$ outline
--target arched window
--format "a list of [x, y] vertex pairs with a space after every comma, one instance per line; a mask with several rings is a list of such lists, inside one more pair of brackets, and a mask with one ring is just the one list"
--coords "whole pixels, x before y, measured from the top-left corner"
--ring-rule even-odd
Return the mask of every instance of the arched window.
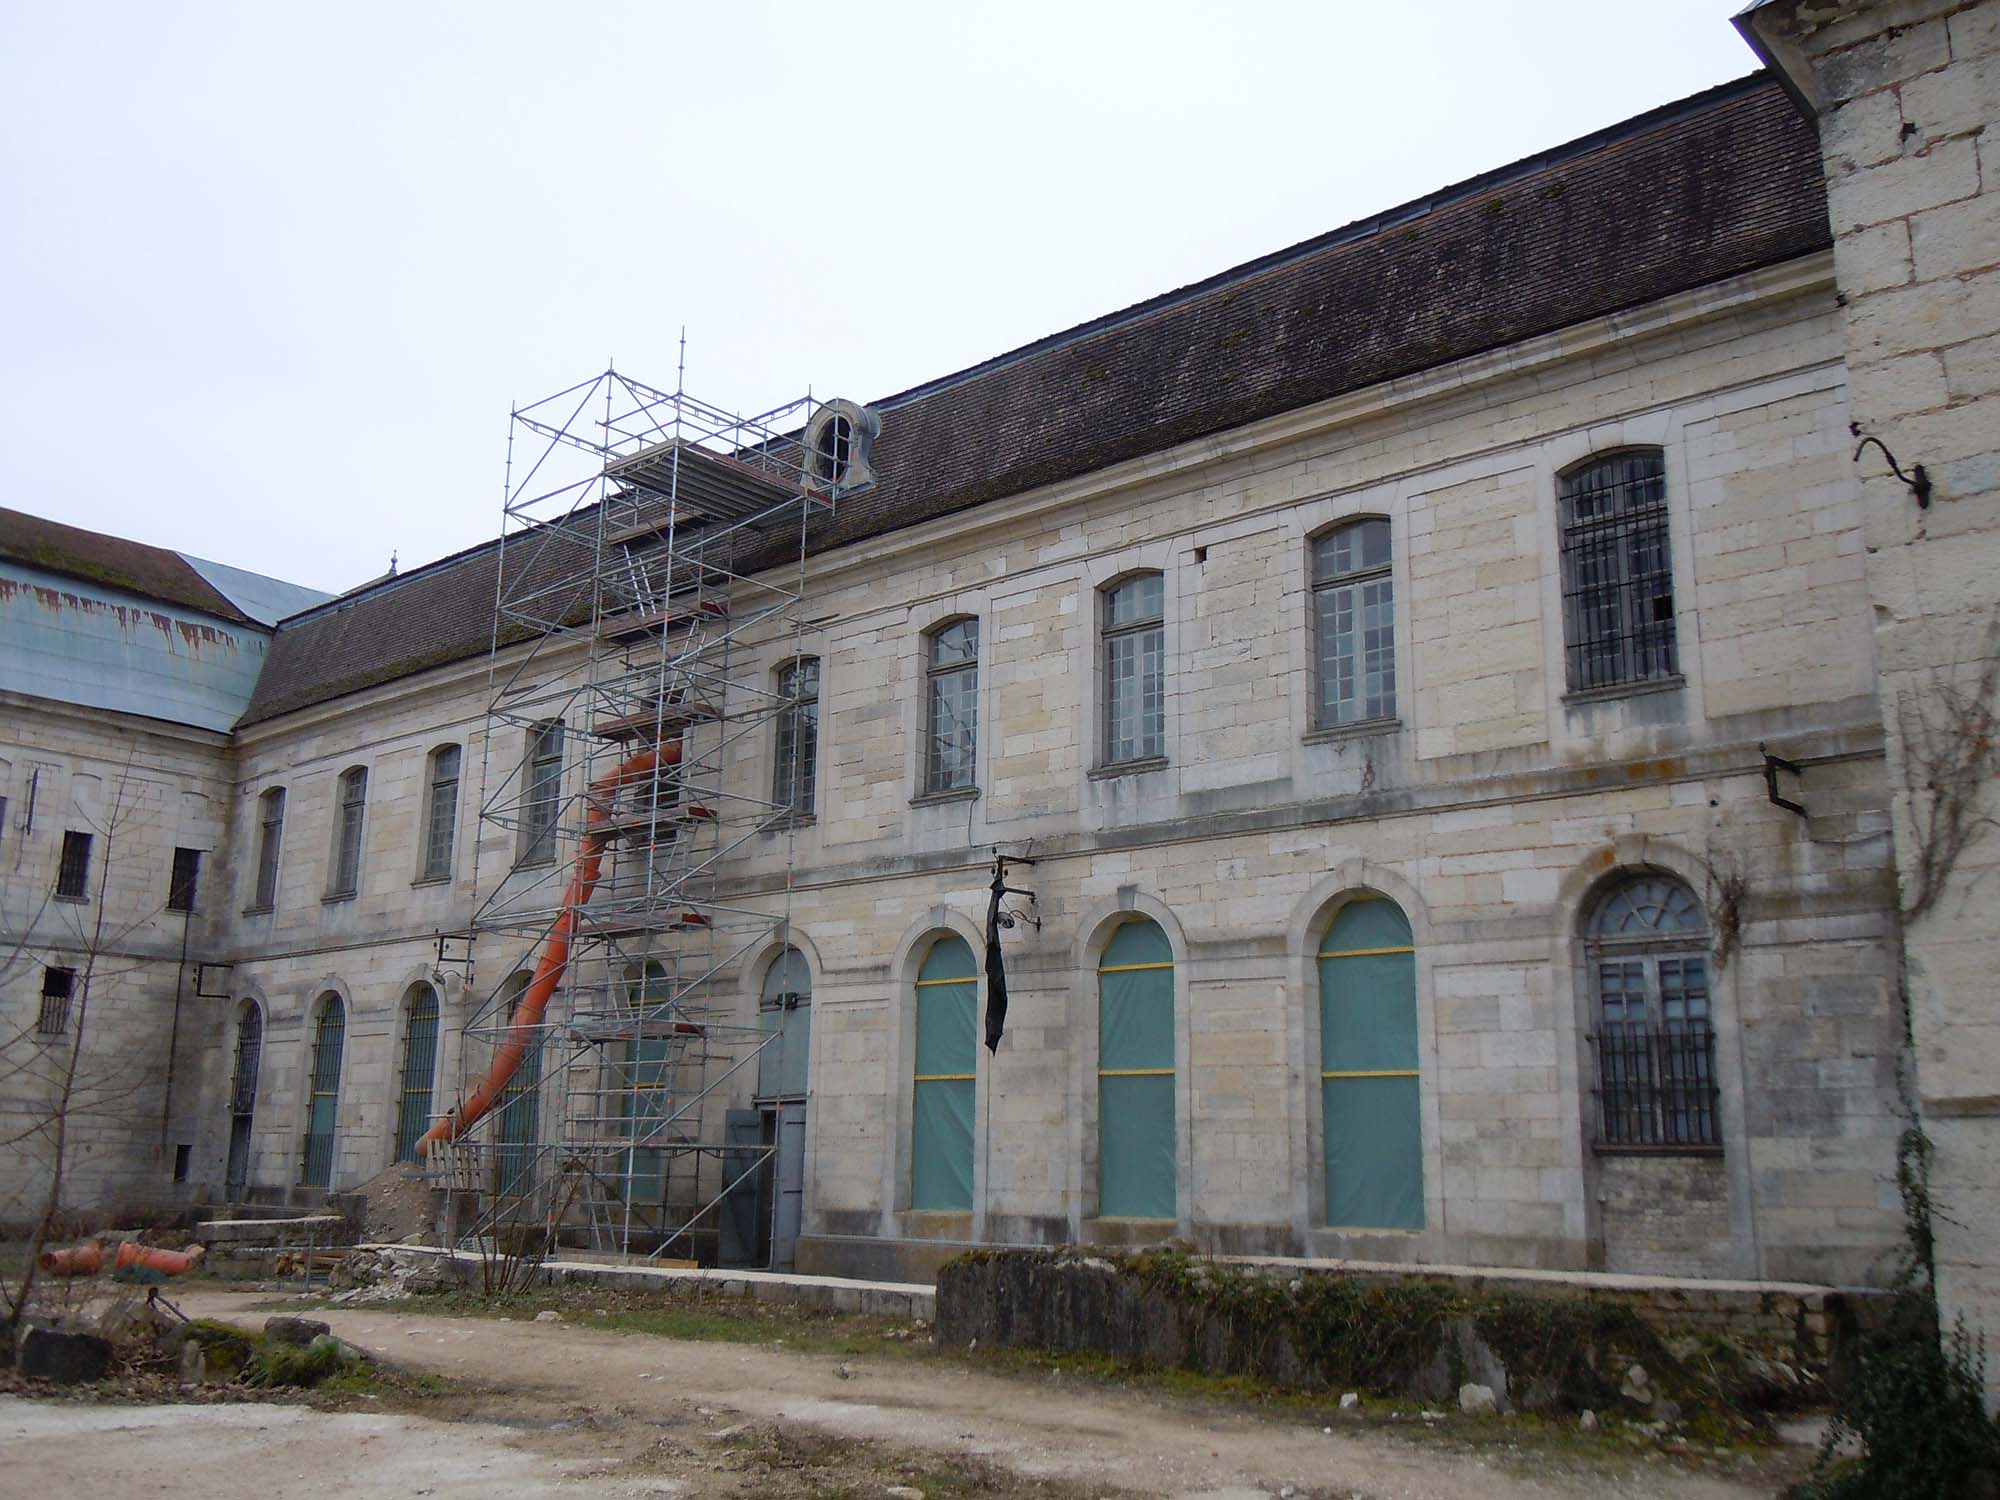
[[330, 1188], [334, 1169], [338, 1096], [342, 1066], [345, 1022], [343, 1002], [338, 994], [330, 991], [321, 997], [314, 1035], [309, 1083], [308, 1122], [300, 1176], [302, 1186], [324, 1189]]
[[918, 1210], [969, 1211], [973, 1205], [977, 1032], [977, 972], [973, 952], [963, 938], [947, 934], [933, 941], [916, 980], [911, 1156], [911, 1207]]
[[804, 1099], [807, 1089], [810, 1044], [811, 970], [802, 952], [789, 946], [770, 962], [759, 994], [760, 1023], [765, 1031], [777, 1033], [777, 1039], [765, 1045], [759, 1055], [757, 1095], [759, 1100]]
[[331, 876], [327, 893], [329, 897], [353, 896], [357, 891], [362, 850], [368, 770], [357, 765], [342, 773], [338, 780], [334, 844]]
[[1132, 575], [1103, 590], [1100, 597], [1101, 675], [1103, 705], [1103, 765], [1111, 766], [1165, 755], [1164, 578], [1159, 572]]
[[[542, 1063], [540, 1046], [529, 1046], [503, 1089], [497, 1131], [500, 1146], [497, 1191], [504, 1196], [519, 1196], [531, 1191], [534, 1185], [534, 1160], [538, 1134], [539, 1087]], [[526, 970], [511, 974], [502, 986], [504, 1012], [511, 1018], [533, 976]]]
[[427, 881], [450, 879], [459, 797], [461, 750], [457, 744], [439, 746], [429, 757], [424, 861], [420, 878]]
[[1312, 592], [1315, 657], [1315, 728], [1331, 728], [1396, 716], [1394, 616], [1390, 524], [1385, 518], [1368, 518], [1341, 525], [1316, 537], [1312, 545]]
[[249, 1182], [254, 1112], [261, 1059], [263, 1032], [262, 1013], [255, 1001], [245, 1001], [239, 1020], [230, 1095], [231, 1128], [225, 1178], [227, 1194], [231, 1202], [241, 1202]]
[[1714, 1066], [1714, 1039], [1708, 969], [1710, 944], [1706, 915], [1689, 889], [1669, 876], [1648, 872], [1625, 877], [1605, 890], [1591, 909], [1586, 931], [1586, 958], [1590, 969], [1595, 1021], [1600, 1144], [1606, 1147], [1717, 1148], [1721, 1145]]
[[1141, 918], [1119, 925], [1099, 962], [1099, 1214], [1110, 1217], [1174, 1218], [1177, 1214], [1175, 1068], [1175, 1011], [1173, 958], [1166, 934], [1155, 922]]
[[1409, 920], [1395, 902], [1374, 897], [1349, 901], [1337, 913], [1318, 952], [1326, 1223], [1335, 1227], [1421, 1229], [1425, 1223], [1414, 948]]
[[411, 986], [405, 997], [406, 1020], [400, 1081], [395, 1160], [402, 1163], [416, 1160], [416, 1144], [430, 1127], [440, 1016], [437, 992], [430, 984], [420, 982]]
[[1561, 549], [1568, 685], [1572, 691], [1639, 683], [1674, 676], [1678, 671], [1671, 559], [1669, 554], [1664, 461], [1659, 449], [1640, 449], [1599, 456], [1567, 472], [1559, 482]]
[[926, 640], [926, 723], [924, 791], [931, 794], [974, 787], [978, 709], [978, 669], [979, 621], [965, 618], [938, 628]]
[[834, 414], [820, 424], [815, 439], [813, 452], [815, 477], [824, 482], [836, 485], [845, 478], [850, 460], [853, 440], [853, 423], [844, 414]]
[[253, 910], [267, 911], [275, 907], [286, 800], [286, 790], [282, 787], [271, 787], [261, 794], [259, 801], [259, 835], [256, 883], [251, 904]]
[[776, 722], [773, 798], [776, 807], [798, 821], [813, 818], [816, 804], [816, 768], [818, 748], [820, 664], [815, 658], [803, 658], [784, 664], [777, 672], [776, 695], [780, 705]]

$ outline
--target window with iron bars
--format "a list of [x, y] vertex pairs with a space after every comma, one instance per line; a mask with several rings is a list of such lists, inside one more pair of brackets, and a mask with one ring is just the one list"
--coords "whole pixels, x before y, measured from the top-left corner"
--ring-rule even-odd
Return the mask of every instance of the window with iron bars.
[[1568, 472], [1560, 482], [1561, 552], [1568, 688], [1574, 692], [1673, 678], [1679, 673], [1663, 460], [1659, 450], [1637, 450], [1602, 456]]
[[87, 832], [68, 830], [64, 834], [55, 891], [57, 899], [80, 901], [87, 900], [90, 856], [93, 836]]
[[1595, 1011], [1593, 1044], [1596, 1057], [1599, 1149], [1715, 1150], [1721, 1147], [1706, 919], [1691, 893], [1676, 881], [1649, 874], [1622, 882], [1605, 895], [1593, 913], [1587, 944]]
[[43, 976], [36, 1030], [38, 1034], [48, 1036], [61, 1035], [67, 1032], [71, 998], [74, 990], [75, 971], [67, 967], [45, 967]]
[[175, 848], [170, 876], [167, 909], [174, 912], [192, 913], [196, 910], [201, 851], [184, 848]]

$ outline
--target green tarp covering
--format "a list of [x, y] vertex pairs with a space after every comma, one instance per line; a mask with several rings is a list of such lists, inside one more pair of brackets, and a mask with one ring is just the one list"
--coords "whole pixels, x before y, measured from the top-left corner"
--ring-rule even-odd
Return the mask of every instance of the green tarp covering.
[[1340, 1227], [1420, 1229], [1424, 1219], [1414, 953], [1366, 951], [1411, 947], [1408, 920], [1392, 901], [1368, 899], [1342, 908], [1322, 945], [1319, 962], [1322, 1070], [1330, 1073], [1407, 1075], [1323, 1078], [1327, 1223]]
[[964, 940], [953, 936], [935, 941], [920, 971], [917, 1000], [911, 1155], [911, 1206], [918, 1210], [969, 1211], [973, 1201], [975, 1078], [977, 1047], [977, 986], [974, 956]]
[[1099, 985], [1099, 1211], [1103, 1216], [1176, 1218], [1175, 1007], [1171, 949], [1161, 928], [1148, 920], [1125, 923], [1116, 931], [1100, 962]]

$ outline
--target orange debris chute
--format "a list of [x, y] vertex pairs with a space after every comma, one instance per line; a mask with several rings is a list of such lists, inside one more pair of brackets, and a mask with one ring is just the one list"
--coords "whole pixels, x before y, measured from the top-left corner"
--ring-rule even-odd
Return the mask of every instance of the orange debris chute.
[[193, 1269], [204, 1254], [204, 1247], [196, 1243], [183, 1252], [149, 1247], [128, 1240], [119, 1246], [113, 1266], [114, 1278], [147, 1281], [159, 1277], [182, 1275]]
[[39, 1267], [42, 1273], [54, 1277], [86, 1276], [98, 1274], [103, 1264], [103, 1252], [98, 1244], [91, 1242], [66, 1249], [42, 1251], [39, 1257]]
[[616, 769], [592, 783], [586, 795], [585, 829], [571, 882], [530, 981], [515, 1005], [506, 1037], [496, 1051], [486, 1075], [469, 1097], [434, 1124], [418, 1142], [418, 1156], [428, 1156], [433, 1146], [456, 1139], [500, 1103], [506, 1086], [520, 1065], [564, 973], [581, 915], [599, 880], [602, 854], [609, 841], [608, 828], [619, 792], [644, 783], [658, 767], [678, 766], [682, 755], [679, 740], [666, 741], [626, 758]]

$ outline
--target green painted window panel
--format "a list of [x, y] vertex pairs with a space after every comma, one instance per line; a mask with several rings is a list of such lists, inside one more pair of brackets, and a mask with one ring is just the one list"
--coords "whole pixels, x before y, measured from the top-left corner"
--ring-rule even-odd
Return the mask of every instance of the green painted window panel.
[[1325, 1144], [1327, 1223], [1337, 1227], [1421, 1229], [1424, 1223], [1422, 1152], [1418, 1078], [1409, 1077], [1324, 1080]]
[[1124, 923], [1116, 929], [1099, 962], [1099, 968], [1111, 968], [1143, 963], [1172, 963], [1172, 951], [1164, 931], [1153, 921], [1141, 919]]
[[973, 1159], [975, 1082], [969, 1079], [919, 1081], [914, 1085], [911, 1181], [911, 1202], [914, 1209], [932, 1211], [970, 1211], [973, 1201]]
[[1393, 954], [1319, 960], [1322, 1019], [1322, 1070], [1339, 1071], [1417, 1068], [1418, 1064], [1414, 955]]
[[779, 1032], [778, 1039], [766, 1045], [759, 1055], [758, 1086], [759, 1097], [800, 1096], [806, 1094], [809, 1060], [811, 1007], [809, 1001], [802, 1000], [792, 1011], [766, 1009], [760, 1013], [763, 1030]]
[[1370, 899], [1350, 902], [1339, 911], [1321, 947], [1322, 951], [1344, 951], [1413, 945], [1412, 931], [1406, 916], [1394, 902], [1384, 899]]
[[1176, 1185], [1175, 1080], [1171, 1075], [1100, 1078], [1100, 1157], [1099, 1214], [1114, 1217], [1176, 1218], [1177, 1209]]

